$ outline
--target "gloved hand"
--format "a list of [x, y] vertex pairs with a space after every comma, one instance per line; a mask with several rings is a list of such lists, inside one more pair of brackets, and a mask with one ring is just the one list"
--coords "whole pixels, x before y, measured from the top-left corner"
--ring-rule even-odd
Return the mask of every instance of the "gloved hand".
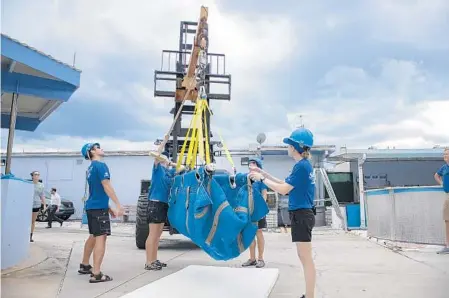
[[207, 164], [205, 168], [206, 168], [206, 171], [211, 172], [215, 171], [216, 169], [216, 165], [212, 163], [208, 164]]

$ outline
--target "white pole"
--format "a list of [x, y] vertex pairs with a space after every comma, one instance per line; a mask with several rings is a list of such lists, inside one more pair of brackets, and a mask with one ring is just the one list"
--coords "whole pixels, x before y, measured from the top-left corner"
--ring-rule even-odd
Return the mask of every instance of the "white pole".
[[364, 155], [362, 157], [358, 159], [358, 166], [359, 188], [360, 208], [360, 213], [361, 223], [360, 228], [366, 228], [365, 206], [364, 191], [364, 182], [363, 165], [366, 159], [366, 154], [362, 154]]

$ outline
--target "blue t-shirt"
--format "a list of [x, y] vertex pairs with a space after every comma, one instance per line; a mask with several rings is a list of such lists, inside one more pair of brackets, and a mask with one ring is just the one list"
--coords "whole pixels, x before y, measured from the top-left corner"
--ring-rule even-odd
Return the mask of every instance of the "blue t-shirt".
[[289, 210], [306, 209], [311, 209], [313, 205], [315, 190], [315, 176], [313, 168], [310, 162], [306, 159], [302, 159], [295, 164], [291, 173], [284, 181], [293, 187], [289, 194]]
[[87, 178], [89, 186], [89, 197], [86, 203], [86, 210], [93, 209], [109, 209], [109, 198], [105, 191], [103, 186], [102, 181], [106, 179], [110, 179], [110, 173], [107, 165], [103, 162], [93, 160], [91, 164], [88, 169]]
[[438, 170], [437, 174], [441, 177], [442, 177], [443, 184], [443, 188], [446, 193], [449, 193], [449, 164], [445, 164]]
[[172, 183], [172, 179], [175, 173], [176, 169], [168, 169], [159, 163], [153, 166], [152, 176], [151, 180], [151, 184], [148, 195], [148, 199], [154, 201], [158, 201], [168, 203], [169, 194]]
[[263, 190], [268, 190], [268, 188], [264, 183], [260, 181], [257, 181], [252, 184], [253, 190], [253, 191], [257, 191], [262, 195]]

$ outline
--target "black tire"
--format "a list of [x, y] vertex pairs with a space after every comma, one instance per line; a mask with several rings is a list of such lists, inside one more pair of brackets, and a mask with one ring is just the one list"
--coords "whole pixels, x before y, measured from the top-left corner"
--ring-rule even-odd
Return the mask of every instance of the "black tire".
[[36, 221], [41, 222], [45, 222], [49, 221], [47, 219], [48, 215], [47, 217], [47, 212], [43, 212], [42, 209], [40, 209], [37, 216]]
[[149, 226], [147, 221], [147, 217], [148, 197], [145, 195], [140, 195], [138, 201], [137, 206], [136, 221], [135, 238], [136, 242], [136, 246], [140, 249], [145, 249], [145, 245], [149, 232]]

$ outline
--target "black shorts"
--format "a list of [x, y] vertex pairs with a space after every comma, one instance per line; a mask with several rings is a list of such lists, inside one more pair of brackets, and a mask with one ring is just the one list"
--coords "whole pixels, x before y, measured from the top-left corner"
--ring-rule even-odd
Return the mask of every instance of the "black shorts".
[[267, 228], [267, 224], [266, 217], [263, 218], [258, 221], [258, 229], [263, 229]]
[[108, 209], [88, 209], [90, 210], [86, 210], [87, 218], [88, 223], [89, 233], [94, 236], [111, 235], [111, 227], [109, 214]]
[[32, 208], [32, 212], [35, 213], [35, 212], [39, 212], [41, 208], [39, 207], [37, 208]]
[[315, 216], [312, 209], [300, 209], [296, 210], [290, 211], [289, 212], [291, 223], [291, 230], [292, 242], [311, 242], [312, 238], [312, 230], [315, 225]]
[[167, 220], [168, 208], [168, 204], [163, 202], [155, 201], [150, 200], [148, 203], [147, 218], [148, 223], [151, 224], [156, 224], [165, 223]]

